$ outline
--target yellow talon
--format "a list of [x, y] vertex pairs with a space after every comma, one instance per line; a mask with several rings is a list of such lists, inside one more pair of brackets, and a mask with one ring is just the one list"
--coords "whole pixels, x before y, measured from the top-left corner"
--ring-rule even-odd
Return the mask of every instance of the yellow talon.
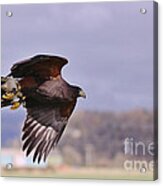
[[20, 107], [21, 103], [19, 102], [14, 102], [11, 108], [9, 109], [14, 110], [15, 110]]
[[24, 96], [23, 95], [22, 100], [25, 100], [26, 98], [26, 96]]
[[12, 100], [14, 98], [15, 94], [13, 93], [7, 93], [3, 95], [2, 98], [8, 100]]

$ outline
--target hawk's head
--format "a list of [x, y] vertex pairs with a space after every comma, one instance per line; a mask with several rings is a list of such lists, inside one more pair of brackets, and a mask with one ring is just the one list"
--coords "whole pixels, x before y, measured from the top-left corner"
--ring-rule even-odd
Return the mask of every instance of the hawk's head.
[[85, 93], [80, 87], [76, 86], [70, 86], [72, 87], [72, 91], [75, 98], [82, 97], [82, 98], [86, 98], [86, 94]]

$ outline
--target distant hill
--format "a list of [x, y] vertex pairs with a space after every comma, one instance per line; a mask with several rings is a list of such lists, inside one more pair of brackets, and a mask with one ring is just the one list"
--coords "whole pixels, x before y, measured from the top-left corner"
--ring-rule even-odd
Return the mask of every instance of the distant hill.
[[[70, 121], [70, 124], [67, 129], [59, 145], [62, 151], [66, 146], [73, 147], [80, 155], [84, 156], [86, 150], [92, 151], [95, 160], [96, 162], [99, 158], [104, 159], [112, 159], [119, 155], [124, 153], [124, 140], [127, 138], [133, 138], [133, 140], [137, 142], [141, 141], [146, 145], [153, 142], [153, 113], [145, 110], [132, 110], [134, 111], [120, 113], [108, 112], [103, 113], [99, 112], [89, 112], [91, 111], [78, 112], [74, 114]], [[81, 134], [76, 137], [75, 131], [80, 131]], [[143, 155], [140, 153], [140, 157]]]

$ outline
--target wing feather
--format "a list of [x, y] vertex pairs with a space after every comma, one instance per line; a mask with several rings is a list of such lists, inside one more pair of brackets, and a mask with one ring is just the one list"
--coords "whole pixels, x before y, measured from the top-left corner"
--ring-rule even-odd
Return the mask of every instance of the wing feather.
[[61, 72], [62, 67], [68, 63], [68, 60], [65, 58], [57, 56], [43, 55], [37, 55], [31, 58], [14, 64], [11, 69], [11, 75], [16, 78], [28, 77], [30, 76], [43, 79], [46, 78], [44, 79], [51, 77], [57, 77]]
[[23, 150], [26, 151], [26, 156], [27, 156], [32, 152], [34, 152], [33, 158], [33, 162], [37, 161], [39, 164], [42, 158], [45, 162], [48, 155], [52, 149], [58, 142], [66, 126], [68, 119], [68, 117], [61, 117], [60, 112], [59, 114], [59, 109], [50, 107], [45, 108], [40, 106], [41, 107], [34, 108], [28, 108], [27, 110], [28, 114], [24, 124], [23, 131], [22, 139], [23, 141]]

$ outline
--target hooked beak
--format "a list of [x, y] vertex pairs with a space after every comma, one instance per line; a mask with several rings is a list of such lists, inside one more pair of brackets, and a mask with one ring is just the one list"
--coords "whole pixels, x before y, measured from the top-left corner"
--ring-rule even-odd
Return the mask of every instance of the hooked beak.
[[82, 90], [80, 90], [79, 94], [79, 98], [80, 97], [86, 98], [86, 95], [84, 91]]

